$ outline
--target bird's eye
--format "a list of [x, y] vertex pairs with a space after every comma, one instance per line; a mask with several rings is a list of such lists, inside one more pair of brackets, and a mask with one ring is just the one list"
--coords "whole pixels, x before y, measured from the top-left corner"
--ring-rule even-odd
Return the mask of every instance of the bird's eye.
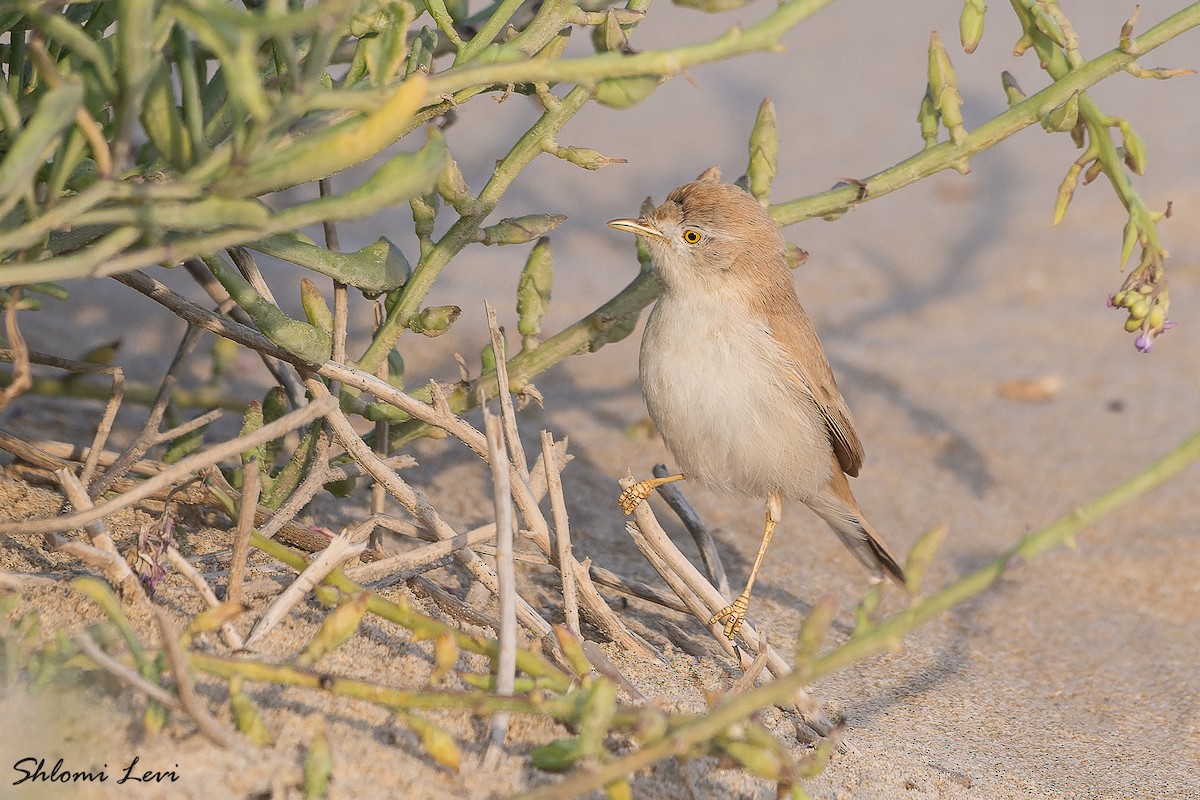
[[697, 230], [693, 228], [688, 228], [683, 231], [682, 236], [683, 241], [689, 245], [693, 245], [697, 244], [701, 241], [702, 237], [701, 233]]

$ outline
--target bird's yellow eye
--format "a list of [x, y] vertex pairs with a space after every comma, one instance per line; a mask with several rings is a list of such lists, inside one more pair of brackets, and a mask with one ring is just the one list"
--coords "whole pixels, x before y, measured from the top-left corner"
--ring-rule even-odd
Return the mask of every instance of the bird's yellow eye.
[[690, 245], [695, 245], [701, 241], [702, 237], [701, 233], [697, 229], [689, 228], [683, 231], [682, 238], [684, 242]]

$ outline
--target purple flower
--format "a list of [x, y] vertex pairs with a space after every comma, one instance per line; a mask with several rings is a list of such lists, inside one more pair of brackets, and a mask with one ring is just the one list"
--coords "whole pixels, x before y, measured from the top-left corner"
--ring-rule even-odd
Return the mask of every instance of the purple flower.
[[1153, 344], [1153, 339], [1154, 338], [1145, 333], [1140, 334], [1135, 341], [1135, 347], [1139, 352], [1146, 353], [1151, 351]]
[[1115, 298], [1115, 294], [1109, 294], [1107, 300], [1106, 304], [1108, 308], [1116, 308]]

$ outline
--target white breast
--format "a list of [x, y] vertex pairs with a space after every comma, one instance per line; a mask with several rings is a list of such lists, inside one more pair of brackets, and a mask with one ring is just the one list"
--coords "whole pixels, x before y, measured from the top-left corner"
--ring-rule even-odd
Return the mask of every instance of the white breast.
[[659, 299], [647, 322], [640, 353], [641, 380], [648, 411], [685, 476], [710, 487], [748, 496], [762, 497], [777, 490], [787, 499], [808, 500], [828, 482], [832, 450], [825, 426], [811, 402], [802, 400], [782, 376], [787, 360], [766, 325], [733, 313], [725, 298], [666, 296]]

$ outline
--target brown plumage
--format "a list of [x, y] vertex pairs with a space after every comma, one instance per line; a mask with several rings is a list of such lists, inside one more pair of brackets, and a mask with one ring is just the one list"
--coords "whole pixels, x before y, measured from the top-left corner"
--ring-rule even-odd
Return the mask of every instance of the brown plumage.
[[[801, 500], [825, 520], [864, 566], [904, 584], [904, 573], [857, 505], [846, 478], [860, 473], [865, 453], [816, 331], [798, 301], [786, 259], [786, 245], [777, 225], [754, 198], [736, 186], [719, 183], [719, 175], [712, 169], [696, 181], [674, 189], [663, 204], [638, 219], [613, 220], [609, 225], [645, 237], [653, 263], [663, 282], [663, 292], [648, 319], [642, 343], [640, 365], [643, 393], [651, 416], [685, 477], [715, 489], [766, 499], [767, 519], [763, 541], [745, 591], [713, 620], [725, 619], [725, 633], [732, 639], [744, 618], [752, 586], [786, 500]], [[622, 496], [622, 505], [629, 511], [663, 480], [644, 481]]]

